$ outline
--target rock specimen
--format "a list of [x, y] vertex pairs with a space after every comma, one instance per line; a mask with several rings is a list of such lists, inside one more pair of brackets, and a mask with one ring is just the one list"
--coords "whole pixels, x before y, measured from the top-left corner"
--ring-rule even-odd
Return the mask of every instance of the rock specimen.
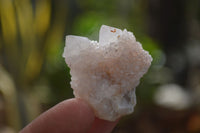
[[135, 89], [138, 84], [140, 79], [147, 71], [151, 64], [152, 58], [147, 51], [144, 50], [139, 42], [137, 42], [132, 32], [128, 32], [126, 29], [122, 31], [123, 30], [103, 25], [100, 30], [99, 42], [95, 41], [92, 41], [85, 37], [75, 36], [70, 35], [66, 37], [66, 44], [63, 55], [67, 64], [70, 68], [71, 80], [71, 87], [73, 88], [75, 97], [80, 98], [84, 100], [89, 104], [90, 104], [94, 111], [96, 116], [102, 119], [113, 121], [121, 116], [132, 113], [134, 109], [136, 102]]

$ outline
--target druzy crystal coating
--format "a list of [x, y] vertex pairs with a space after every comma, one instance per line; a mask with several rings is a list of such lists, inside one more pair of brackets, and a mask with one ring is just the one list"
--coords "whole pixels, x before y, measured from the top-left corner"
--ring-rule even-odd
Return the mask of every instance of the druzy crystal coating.
[[64, 50], [63, 56], [66, 62], [70, 68], [71, 80], [71, 86], [73, 90], [75, 97], [80, 98], [84, 100], [92, 107], [94, 111], [96, 116], [102, 119], [113, 121], [122, 116], [133, 112], [136, 101], [135, 89], [138, 85], [141, 77], [147, 72], [151, 64], [152, 58], [150, 54], [142, 48], [142, 46], [136, 39], [132, 32], [128, 32], [125, 28], [123, 31], [113, 27], [102, 25], [99, 36], [99, 42], [95, 41], [92, 41], [85, 37], [76, 36], [70, 35], [66, 36], [66, 44]]

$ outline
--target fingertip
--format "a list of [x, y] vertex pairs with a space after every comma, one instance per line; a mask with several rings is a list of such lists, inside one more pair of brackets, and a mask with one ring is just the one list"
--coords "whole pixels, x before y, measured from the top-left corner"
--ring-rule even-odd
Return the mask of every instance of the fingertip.
[[80, 99], [73, 98], [73, 99], [66, 100], [58, 104], [52, 108], [41, 115], [37, 118], [20, 132], [23, 133], [35, 133], [52, 132], [57, 133], [55, 132], [62, 133], [82, 133], [88, 131], [92, 124], [94, 120], [94, 115], [93, 111], [87, 103]]

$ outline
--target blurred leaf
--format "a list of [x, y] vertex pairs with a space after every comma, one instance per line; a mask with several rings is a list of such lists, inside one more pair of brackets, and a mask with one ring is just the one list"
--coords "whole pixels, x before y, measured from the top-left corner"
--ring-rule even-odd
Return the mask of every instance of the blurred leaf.
[[35, 25], [37, 33], [39, 37], [43, 37], [43, 36], [47, 31], [50, 25], [51, 11], [51, 4], [50, 0], [42, 0], [37, 2], [36, 1], [35, 17]]
[[[2, 33], [3, 33], [4, 41], [12, 46], [14, 41], [16, 41], [16, 37], [17, 31], [16, 20], [15, 22], [16, 18], [15, 15], [14, 6], [12, 2], [12, 0], [0, 0], [0, 10], [1, 16], [0, 14], [1, 19]], [[13, 47], [14, 48], [13, 46], [11, 48]]]
[[9, 74], [5, 71], [1, 65], [0, 66], [0, 93], [4, 95], [3, 96], [6, 106], [6, 118], [7, 124], [17, 130], [19, 130], [21, 128], [20, 121], [17, 98], [17, 95], [16, 88], [12, 79]]
[[12, 0], [0, 0], [0, 15], [2, 34], [2, 40], [8, 45], [4, 45], [5, 49], [5, 53], [9, 55], [8, 58], [8, 60], [13, 61], [15, 63], [17, 59], [18, 53], [18, 49], [15, 43], [17, 40], [17, 30], [16, 19], [14, 7]]
[[24, 71], [25, 75], [27, 81], [30, 81], [35, 79], [35, 77], [37, 77], [40, 72], [41, 69], [43, 64], [43, 57], [41, 57], [41, 54], [37, 51], [32, 51], [30, 54], [26, 64], [26, 67]]

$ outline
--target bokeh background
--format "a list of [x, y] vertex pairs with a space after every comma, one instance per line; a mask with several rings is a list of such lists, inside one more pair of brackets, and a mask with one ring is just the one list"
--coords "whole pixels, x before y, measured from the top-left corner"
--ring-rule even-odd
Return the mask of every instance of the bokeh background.
[[98, 32], [101, 25], [103, 24], [128, 30], [133, 32], [136, 37], [143, 45], [144, 49], [148, 50], [154, 59], [151, 67], [148, 73], [141, 79], [141, 83], [137, 88], [137, 105], [133, 114], [123, 117], [112, 133], [200, 133], [200, 0], [0, 0], [0, 133], [14, 133], [18, 131], [43, 112], [63, 100], [74, 97], [70, 85], [70, 79], [69, 70], [62, 56], [64, 46], [65, 36], [69, 34], [82, 36], [86, 36], [94, 40], [98, 40]]

